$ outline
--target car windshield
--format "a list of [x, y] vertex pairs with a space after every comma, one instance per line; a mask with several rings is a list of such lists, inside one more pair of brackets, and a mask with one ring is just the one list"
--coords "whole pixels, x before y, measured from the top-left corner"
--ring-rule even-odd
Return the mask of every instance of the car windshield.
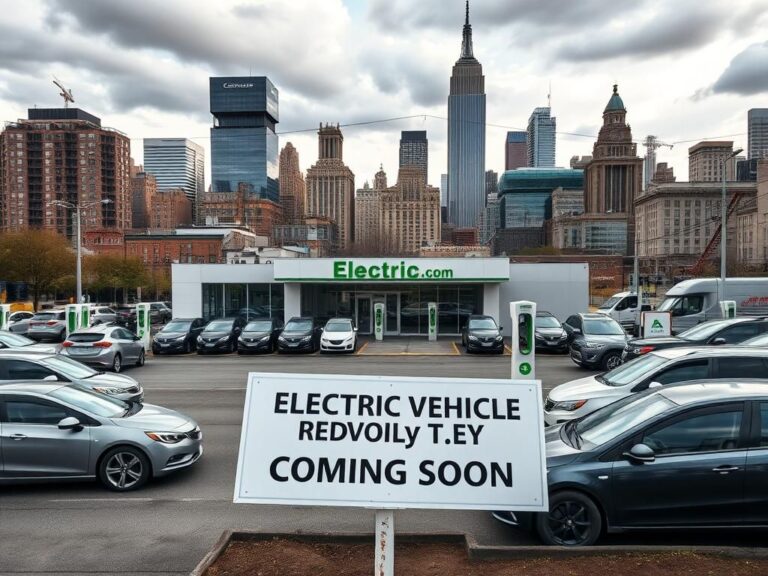
[[46, 321], [50, 320], [57, 319], [58, 314], [56, 313], [51, 312], [48, 312], [44, 313], [38, 313], [34, 315], [32, 319], [35, 320], [42, 321]]
[[596, 411], [575, 422], [575, 430], [581, 439], [595, 446], [600, 446], [612, 440], [621, 434], [643, 422], [676, 406], [676, 404], [660, 394], [656, 393], [644, 396], [631, 395]]
[[668, 297], [663, 300], [663, 302], [657, 307], [657, 311], [668, 311], [672, 309], [676, 305], [680, 299], [679, 297]]
[[185, 321], [171, 321], [163, 328], [162, 332], [184, 332], [188, 331], [191, 325], [191, 322]]
[[634, 383], [637, 379], [647, 375], [669, 360], [653, 353], [649, 353], [623, 364], [601, 376], [600, 381], [606, 385], [619, 387]]
[[70, 384], [56, 389], [50, 392], [49, 395], [84, 411], [101, 417], [110, 418], [122, 417], [123, 415], [127, 414], [131, 404], [107, 395], [95, 392], [86, 387], [79, 384]]
[[679, 337], [686, 340], [697, 341], [702, 341], [707, 339], [720, 330], [730, 325], [732, 323], [728, 321], [716, 321], [714, 322], [706, 322], [693, 327], [679, 334]]
[[583, 324], [583, 333], [589, 335], [624, 335], [625, 333], [621, 326], [616, 322], [610, 319], [584, 319]]
[[560, 322], [555, 317], [549, 316], [537, 316], [535, 320], [535, 328], [560, 328], [561, 326]]
[[285, 329], [286, 332], [295, 331], [307, 331], [312, 329], [312, 322], [309, 320], [291, 320], [286, 324]]
[[325, 327], [325, 332], [348, 332], [352, 331], [352, 326], [351, 321], [347, 320], [332, 320], [327, 323]]
[[470, 330], [496, 330], [497, 328], [494, 320], [490, 318], [481, 318], [477, 319], [470, 319], [469, 322], [469, 326], [468, 326]]
[[211, 321], [205, 328], [205, 332], [211, 332], [230, 331], [233, 326], [233, 322], [229, 321]]
[[265, 320], [256, 321], [250, 322], [245, 326], [245, 331], [250, 332], [261, 332], [270, 331], [272, 327], [271, 321]]
[[52, 370], [59, 372], [68, 378], [73, 379], [86, 379], [98, 374], [98, 372], [76, 361], [64, 356], [49, 356], [40, 362]]
[[741, 343], [742, 346], [759, 347], [764, 347], [768, 346], [768, 334], [764, 334], [752, 338]]
[[8, 332], [0, 333], [0, 341], [6, 346], [11, 348], [15, 348], [27, 346], [35, 344], [35, 341], [21, 335], [16, 334]]
[[604, 302], [599, 308], [600, 309], [610, 309], [614, 307], [620, 300], [621, 302], [622, 297], [617, 296], [613, 296]]

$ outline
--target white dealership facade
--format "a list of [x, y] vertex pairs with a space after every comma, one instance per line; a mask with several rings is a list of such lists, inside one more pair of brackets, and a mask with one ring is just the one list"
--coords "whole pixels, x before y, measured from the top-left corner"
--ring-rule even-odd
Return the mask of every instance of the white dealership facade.
[[537, 302], [539, 310], [549, 311], [562, 320], [568, 315], [588, 309], [589, 272], [587, 263], [510, 264], [507, 258], [348, 258], [287, 258], [261, 264], [174, 264], [172, 268], [173, 317], [202, 317], [206, 319], [240, 315], [251, 317], [273, 316], [286, 320], [296, 316], [313, 316], [321, 321], [336, 316], [354, 317], [362, 334], [371, 333], [374, 304], [383, 303], [386, 308], [385, 335], [427, 335], [427, 303], [436, 302], [438, 306], [438, 332], [447, 335], [458, 335], [469, 314], [485, 314], [494, 317], [499, 324], [509, 326], [509, 300], [531, 300]]

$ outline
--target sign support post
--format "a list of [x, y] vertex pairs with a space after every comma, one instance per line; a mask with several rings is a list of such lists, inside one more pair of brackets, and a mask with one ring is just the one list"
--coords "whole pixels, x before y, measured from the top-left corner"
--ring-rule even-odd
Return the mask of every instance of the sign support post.
[[394, 525], [394, 511], [390, 509], [380, 509], [375, 511], [375, 563], [374, 576], [394, 576], [394, 540], [395, 536]]
[[437, 341], [437, 302], [428, 302], [428, 341]]
[[374, 333], [376, 341], [382, 341], [383, 339], [384, 326], [385, 310], [385, 304], [381, 302], [374, 303]]

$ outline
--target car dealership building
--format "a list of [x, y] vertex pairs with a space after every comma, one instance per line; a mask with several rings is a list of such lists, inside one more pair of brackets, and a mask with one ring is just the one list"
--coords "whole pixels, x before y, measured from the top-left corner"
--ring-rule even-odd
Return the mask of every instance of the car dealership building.
[[486, 314], [494, 317], [500, 325], [508, 325], [510, 300], [536, 300], [539, 310], [547, 310], [562, 319], [575, 312], [586, 311], [588, 306], [588, 265], [583, 263], [549, 264], [511, 264], [507, 258], [404, 258], [392, 257], [370, 258], [284, 258], [261, 264], [172, 264], [173, 317], [202, 317], [208, 320], [219, 317], [242, 315], [250, 317], [279, 317], [285, 320], [295, 316], [313, 316], [321, 320], [336, 316], [354, 317], [361, 334], [372, 333], [373, 306], [380, 302], [386, 306], [385, 335], [427, 335], [427, 303], [436, 302], [438, 306], [438, 333], [446, 335], [458, 335], [469, 314]]

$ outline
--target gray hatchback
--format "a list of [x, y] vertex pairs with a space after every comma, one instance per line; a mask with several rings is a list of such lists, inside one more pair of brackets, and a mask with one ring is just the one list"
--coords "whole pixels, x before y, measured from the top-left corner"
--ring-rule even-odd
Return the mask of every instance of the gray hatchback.
[[151, 478], [162, 476], [195, 463], [203, 455], [202, 435], [198, 424], [188, 416], [162, 407], [122, 401], [93, 391], [79, 384], [64, 384], [56, 382], [15, 382], [0, 385], [0, 482], [98, 478], [105, 487], [117, 491], [137, 490]]
[[82, 363], [110, 369], [118, 374], [127, 365], [143, 366], [145, 362], [145, 352], [143, 344], [135, 334], [123, 327], [110, 324], [105, 324], [71, 333], [63, 343], [60, 354], [70, 357]]

